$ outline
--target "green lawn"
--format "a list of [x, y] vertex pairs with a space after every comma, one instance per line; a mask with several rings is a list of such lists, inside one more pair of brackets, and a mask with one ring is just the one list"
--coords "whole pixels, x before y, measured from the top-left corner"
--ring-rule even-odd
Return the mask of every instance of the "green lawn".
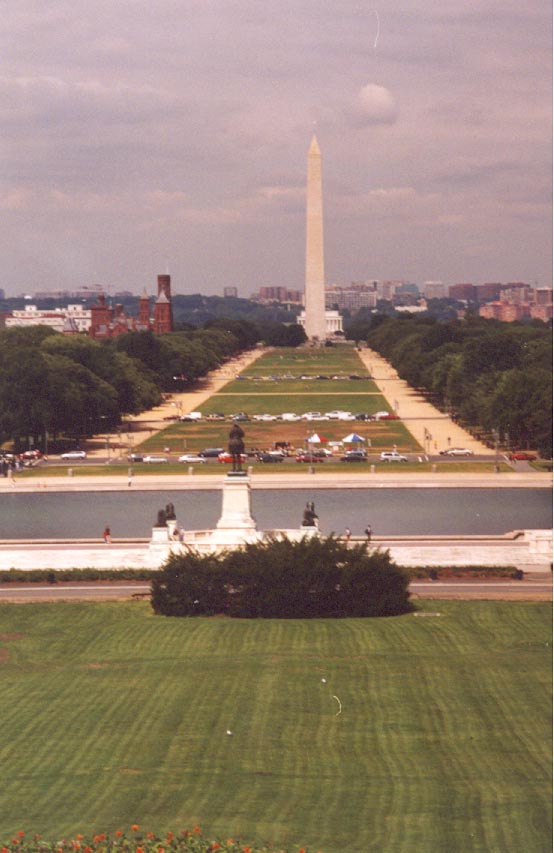
[[[315, 392], [298, 394], [280, 393], [264, 394], [265, 386], [254, 392], [239, 394], [218, 393], [213, 395], [201, 408], [204, 415], [216, 412], [220, 412], [227, 415], [242, 411], [250, 415], [267, 413], [275, 415], [285, 412], [291, 412], [300, 415], [307, 411], [317, 411], [323, 414], [329, 411], [340, 410], [356, 413], [362, 412], [372, 414], [388, 406], [385, 397], [377, 393], [372, 394], [362, 393], [346, 393], [324, 394]], [[355, 422], [341, 422], [348, 425]]]
[[289, 374], [293, 376], [298, 376], [302, 374], [313, 375], [353, 374], [367, 375], [367, 371], [360, 360], [355, 347], [343, 346], [316, 348], [277, 348], [267, 353], [243, 371], [241, 375], [251, 377]]
[[543, 603], [449, 602], [427, 602], [417, 615], [372, 620], [256, 621], [216, 619], [180, 620], [153, 616], [147, 603], [4, 605], [0, 607], [0, 694], [1, 730], [0, 843], [19, 830], [57, 837], [129, 827], [135, 821], [146, 830], [178, 830], [199, 823], [206, 833], [270, 842], [296, 851], [300, 845], [321, 853], [496, 851], [500, 853], [532, 853], [551, 850], [551, 766], [550, 761], [551, 605]]

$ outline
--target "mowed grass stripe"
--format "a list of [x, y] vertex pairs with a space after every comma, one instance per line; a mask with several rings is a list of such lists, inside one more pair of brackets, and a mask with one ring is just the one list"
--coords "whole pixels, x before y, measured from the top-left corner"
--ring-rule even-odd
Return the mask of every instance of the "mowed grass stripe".
[[[23, 732], [11, 714], [0, 736], [4, 752], [14, 743], [2, 772], [19, 786], [15, 797], [9, 785], [0, 790], [0, 831], [10, 833], [22, 827], [55, 835], [120, 827], [135, 821], [161, 831], [198, 822], [210, 831], [331, 852], [374, 850], [510, 850], [543, 851], [550, 842], [549, 756], [550, 610], [548, 605], [433, 602], [424, 618], [413, 616], [382, 620], [258, 621], [218, 619], [182, 620], [153, 617], [145, 604], [29, 606], [24, 616], [27, 638], [20, 641], [20, 653], [0, 669], [0, 707], [16, 698], [22, 710]], [[33, 718], [48, 746], [34, 763], [32, 749], [25, 744]], [[5, 630], [16, 630], [17, 614], [28, 606], [0, 608]], [[38, 687], [42, 678], [47, 704], [41, 703]], [[341, 698], [343, 712], [336, 717], [335, 695]], [[72, 644], [72, 631], [80, 632], [80, 642]]]

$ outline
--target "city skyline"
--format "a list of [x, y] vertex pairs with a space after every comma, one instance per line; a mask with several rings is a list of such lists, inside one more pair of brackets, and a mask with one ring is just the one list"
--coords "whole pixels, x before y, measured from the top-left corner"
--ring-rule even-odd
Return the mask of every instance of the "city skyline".
[[477, 5], [419, 0], [408, 9], [395, 2], [380, 10], [353, 3], [256, 4], [250, 0], [153, 4], [55, 1], [46, 7], [28, 0], [4, 10], [0, 72], [0, 109], [3, 120], [0, 245], [4, 262], [0, 285], [9, 296], [40, 289], [70, 289], [95, 283], [139, 294], [166, 264], [178, 293], [221, 294], [225, 286], [236, 286], [241, 297], [267, 284], [303, 289], [305, 238], [305, 153], [314, 129], [325, 152], [326, 284], [369, 278], [456, 282], [519, 281], [551, 286], [551, 9], [542, 5], [484, 0]]

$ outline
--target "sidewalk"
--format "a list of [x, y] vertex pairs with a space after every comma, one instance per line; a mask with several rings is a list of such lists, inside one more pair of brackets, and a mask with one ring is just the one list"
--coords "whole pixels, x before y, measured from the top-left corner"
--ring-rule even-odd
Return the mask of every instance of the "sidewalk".
[[[399, 378], [397, 371], [383, 358], [376, 352], [370, 349], [361, 349], [358, 354], [372, 376], [377, 386], [389, 403], [390, 411], [395, 411], [400, 416], [406, 427], [425, 450], [432, 454], [450, 447], [460, 447], [470, 449], [474, 454], [494, 456], [495, 451], [476, 439], [460, 426], [453, 422], [449, 416], [440, 411], [427, 401], [403, 380]], [[425, 434], [430, 434], [431, 438], [426, 445]]]
[[[540, 472], [481, 473], [467, 473], [413, 472], [389, 471], [385, 473], [379, 472], [347, 470], [327, 473], [322, 465], [311, 474], [307, 467], [286, 473], [261, 471], [252, 474], [251, 484], [252, 490], [263, 489], [294, 490], [301, 489], [319, 489], [448, 488], [519, 488], [552, 488], [552, 474]], [[208, 474], [189, 474], [186, 470], [177, 474], [148, 474], [136, 473], [129, 488], [126, 472], [102, 475], [80, 475], [75, 468], [73, 476], [32, 477], [19, 479], [16, 474], [14, 479], [0, 477], [0, 494], [74, 492], [131, 491], [218, 490], [222, 488], [226, 472], [213, 466], [217, 470]]]

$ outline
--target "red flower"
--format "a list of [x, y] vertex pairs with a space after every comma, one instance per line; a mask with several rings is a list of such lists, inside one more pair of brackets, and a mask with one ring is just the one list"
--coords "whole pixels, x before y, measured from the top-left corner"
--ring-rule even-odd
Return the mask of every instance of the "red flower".
[[131, 827], [132, 831], [138, 831], [139, 827], [139, 825], [137, 824], [133, 824]]
[[193, 829], [194, 833], [199, 834], [201, 831], [199, 826], [197, 825], [196, 827], [195, 825]]
[[142, 847], [137, 847], [135, 853], [144, 853], [144, 851]]
[[120, 836], [121, 838], [122, 832], [118, 830], [118, 831], [115, 832], [115, 836], [119, 838]]

